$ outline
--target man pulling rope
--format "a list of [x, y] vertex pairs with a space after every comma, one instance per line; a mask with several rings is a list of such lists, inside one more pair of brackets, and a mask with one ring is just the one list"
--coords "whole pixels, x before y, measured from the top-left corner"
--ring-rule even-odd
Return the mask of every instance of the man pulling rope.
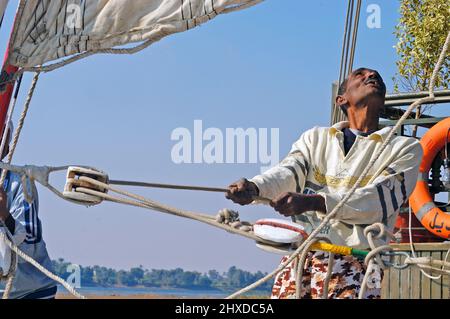
[[[348, 118], [348, 122], [341, 122], [329, 128], [316, 127], [304, 133], [294, 145], [286, 158], [275, 167], [262, 174], [249, 180], [243, 179], [230, 185], [226, 197], [243, 206], [252, 203], [254, 196], [273, 198], [271, 205], [277, 212], [303, 225], [309, 233], [319, 226], [322, 220], [342, 199], [351, 188], [383, 143], [391, 128], [378, 129], [380, 111], [384, 108], [386, 88], [383, 80], [377, 71], [366, 68], [360, 68], [351, 73], [341, 86], [336, 101]], [[406, 202], [415, 185], [422, 154], [422, 150], [418, 141], [412, 138], [397, 136], [391, 141], [356, 191], [338, 212], [328, 227], [323, 229], [321, 235], [335, 244], [360, 249], [368, 249], [369, 245], [363, 233], [364, 228], [369, 224], [381, 222], [391, 231], [401, 205]], [[328, 298], [354, 298], [358, 296], [366, 269], [364, 263], [351, 256], [344, 256], [335, 254], [328, 293]], [[328, 253], [320, 252], [310, 252], [304, 266], [300, 297], [307, 298], [321, 298], [323, 291], [323, 285], [328, 266]], [[294, 262], [277, 275], [272, 293], [272, 298], [295, 298], [296, 272]], [[364, 298], [379, 298], [383, 273], [378, 267], [374, 267], [370, 282]], [[389, 239], [379, 240], [378, 245], [384, 245]]]

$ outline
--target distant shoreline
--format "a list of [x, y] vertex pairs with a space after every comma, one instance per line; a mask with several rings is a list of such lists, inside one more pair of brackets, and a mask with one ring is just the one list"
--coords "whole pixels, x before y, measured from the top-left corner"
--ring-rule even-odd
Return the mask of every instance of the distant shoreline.
[[[128, 270], [118, 270], [107, 267], [95, 265], [93, 266], [85, 266], [74, 264], [61, 258], [52, 261], [52, 267], [56, 275], [64, 279], [70, 278], [80, 286], [89, 290], [99, 292], [94, 294], [103, 295], [107, 293], [116, 292], [120, 294], [148, 293], [159, 295], [162, 290], [164, 295], [172, 293], [178, 296], [179, 294], [184, 293], [190, 296], [202, 294], [207, 295], [224, 295], [240, 289], [249, 285], [264, 277], [267, 274], [260, 271], [254, 273], [240, 269], [235, 266], [231, 266], [227, 271], [220, 273], [216, 270], [209, 270], [208, 272], [186, 271], [181, 268], [171, 269], [146, 269], [141, 266], [131, 268]], [[268, 281], [259, 287], [262, 292], [270, 292], [272, 283]]]
[[[170, 288], [165, 289], [161, 288], [151, 288], [143, 287], [139, 288], [121, 287], [84, 287], [76, 290], [89, 299], [223, 299], [235, 291], [223, 291], [215, 289], [192, 289]], [[253, 299], [256, 298], [260, 299], [261, 298], [265, 299], [270, 296], [270, 292], [262, 291], [255, 291], [245, 297]], [[73, 299], [74, 297], [62, 287], [58, 285], [57, 299]]]

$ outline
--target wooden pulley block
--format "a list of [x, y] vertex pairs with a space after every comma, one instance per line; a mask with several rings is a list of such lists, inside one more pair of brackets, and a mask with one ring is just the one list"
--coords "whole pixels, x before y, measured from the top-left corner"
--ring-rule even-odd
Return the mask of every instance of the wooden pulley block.
[[101, 171], [90, 168], [78, 167], [72, 166], [67, 169], [66, 182], [63, 193], [65, 197], [80, 204], [89, 206], [96, 205], [102, 202], [104, 200], [102, 198], [94, 195], [88, 194], [76, 190], [82, 188], [104, 193], [107, 193], [107, 189], [100, 187], [89, 182], [88, 181], [80, 180], [80, 177], [85, 176], [103, 183], [108, 183], [109, 178], [107, 174]]

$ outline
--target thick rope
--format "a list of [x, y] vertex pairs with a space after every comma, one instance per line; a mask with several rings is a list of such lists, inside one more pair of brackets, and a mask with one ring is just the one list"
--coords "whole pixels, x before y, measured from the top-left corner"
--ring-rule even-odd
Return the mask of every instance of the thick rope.
[[[356, 43], [359, 26], [360, 15], [361, 7], [361, 0], [357, 0], [356, 11], [355, 13], [354, 0], [348, 0], [348, 2], [344, 32], [342, 43], [342, 49], [340, 63], [340, 69], [339, 74], [338, 87], [341, 85], [344, 79], [347, 75], [351, 73], [353, 66], [354, 57], [356, 49]], [[340, 110], [340, 108], [335, 106], [332, 111], [332, 124], [342, 119], [343, 114]], [[353, 15], [355, 15], [355, 20], [353, 23]]]
[[366, 272], [363, 278], [360, 289], [358, 297], [358, 299], [364, 299], [367, 290], [369, 278], [372, 274], [374, 266], [375, 263], [373, 258], [371, 259], [370, 259], [367, 265]]
[[[22, 112], [16, 129], [13, 137], [11, 146], [8, 155], [6, 163], [11, 163], [17, 145], [29, 108], [39, 77], [40, 73], [35, 73], [35, 74], [32, 80], [31, 86], [27, 95], [23, 111]], [[0, 180], [0, 185], [2, 185], [6, 177], [7, 170], [2, 170], [2, 174]]]
[[348, 2], [346, 17], [346, 20], [344, 29], [344, 33], [342, 43], [342, 49], [340, 61], [339, 83], [340, 85], [342, 82], [344, 73], [346, 73], [346, 67], [344, 67], [344, 61], [348, 55], [348, 51], [346, 54], [346, 48], [347, 38], [349, 35], [349, 31], [350, 25], [349, 21], [352, 8], [352, 1], [350, 0]]
[[348, 69], [348, 75], [353, 70], [354, 60], [356, 48], [358, 31], [359, 27], [360, 14], [361, 10], [362, 0], [357, 0], [357, 3], [355, 15], [355, 19], [352, 37], [352, 43], [350, 51], [350, 57]]
[[80, 294], [68, 283], [63, 279], [57, 276], [49, 271], [48, 270], [22, 251], [15, 245], [10, 241], [8, 239], [3, 233], [0, 233], [0, 238], [6, 242], [10, 249], [23, 259], [32, 265], [41, 272], [48, 277], [56, 282], [60, 284], [72, 294], [76, 297], [82, 299], [86, 298]]
[[[302, 282], [303, 276], [303, 272], [306, 264], [306, 260], [308, 256], [309, 252], [315, 250], [318, 245], [320, 241], [324, 241], [330, 244], [330, 240], [327, 238], [315, 238], [310, 245], [307, 246], [303, 251], [300, 256], [296, 259], [298, 262], [296, 269], [296, 299], [300, 299], [301, 297]], [[329, 252], [329, 260], [327, 272], [326, 277], [324, 283], [324, 290], [323, 295], [327, 300], [328, 290], [328, 286], [332, 272], [331, 270], [333, 266], [334, 257], [334, 253]], [[331, 264], [331, 269], [329, 268]]]
[[234, 228], [233, 226], [221, 223], [216, 221], [216, 217], [204, 214], [200, 214], [188, 211], [182, 210], [150, 200], [144, 197], [122, 190], [107, 184], [85, 176], [81, 176], [79, 179], [101, 188], [107, 189], [110, 191], [135, 199], [136, 200], [130, 200], [126, 198], [118, 197], [88, 188], [77, 187], [77, 192], [84, 193], [90, 195], [96, 196], [105, 200], [118, 203], [144, 208], [150, 209], [169, 214], [202, 222], [215, 227], [220, 228], [228, 232], [236, 234], [264, 243], [273, 245], [275, 243], [259, 238], [247, 229], [239, 228]]
[[329, 257], [327, 269], [327, 272], [324, 280], [323, 289], [322, 299], [328, 299], [329, 285], [331, 278], [333, 274], [334, 259], [334, 255], [333, 253], [329, 253]]
[[11, 134], [13, 133], [8, 131], [12, 128], [10, 128], [10, 123], [12, 122], [12, 118], [18, 98], [18, 95], [20, 90], [23, 77], [24, 76], [20, 76], [17, 81], [17, 82], [13, 98], [13, 100], [10, 107], [9, 106], [7, 117], [5, 123], [4, 133], [1, 140], [0, 149], [0, 154], [3, 154], [7, 143], [8, 133]]
[[385, 263], [381, 256], [381, 253], [391, 251], [394, 249], [388, 245], [384, 245], [377, 247], [374, 241], [374, 235], [376, 239], [381, 239], [388, 236], [391, 240], [394, 236], [387, 231], [385, 225], [380, 223], [377, 223], [372, 225], [365, 228], [364, 233], [371, 249], [371, 251], [366, 257], [364, 261], [367, 267], [361, 286], [358, 297], [359, 299], [363, 299], [366, 293], [369, 278], [372, 274], [375, 262], [379, 265], [381, 269], [385, 269], [388, 267]]
[[[417, 258], [416, 252], [414, 248], [412, 234], [412, 228], [411, 224], [412, 218], [412, 210], [410, 205], [409, 207], [409, 215], [408, 228], [409, 238], [410, 250], [413, 257], [413, 258]], [[428, 274], [424, 269], [420, 269], [421, 273], [426, 277], [432, 280], [438, 280], [442, 278], [441, 274], [437, 276], [433, 276], [432, 274]], [[446, 262], [448, 258], [450, 253], [450, 249], [448, 249], [444, 259]], [[441, 270], [444, 270], [444, 266], [443, 266]]]
[[[11, 254], [11, 268], [8, 275], [6, 277], [6, 282], [4, 291], [2, 297], [2, 299], [8, 299], [9, 297], [10, 292], [12, 289], [14, 279], [17, 266], [18, 259], [16, 254], [13, 251]], [[2, 226], [6, 233], [2, 233], [3, 235], [12, 241], [13, 236], [11, 234], [7, 228], [8, 227]]]
[[296, 267], [293, 268], [296, 274], [296, 293], [295, 295], [296, 299], [300, 299], [301, 297], [302, 284], [303, 274], [308, 254], [311, 250], [312, 246], [320, 240], [317, 237], [315, 240], [311, 242], [308, 246], [306, 246], [301, 255], [296, 259], [297, 263]]
[[[111, 185], [134, 186], [140, 187], [155, 188], [167, 189], [180, 190], [185, 190], [200, 191], [211, 192], [228, 193], [228, 188], [208, 187], [200, 186], [184, 185], [164, 184], [160, 183], [138, 182], [134, 181], [114, 180], [109, 180], [108, 184]], [[271, 200], [267, 198], [259, 196], [253, 196], [253, 200], [260, 202], [260, 203], [270, 205]]]
[[255, 288], [264, 283], [284, 269], [292, 260], [296, 258], [301, 251], [312, 241], [329, 222], [330, 220], [334, 218], [338, 211], [349, 199], [354, 193], [375, 163], [392, 139], [395, 133], [402, 124], [409, 116], [414, 109], [420, 105], [434, 101], [434, 89], [436, 76], [441, 67], [450, 42], [450, 33], [449, 31], [439, 59], [434, 69], [429, 88], [429, 96], [418, 100], [411, 104], [389, 133], [386, 139], [374, 157], [366, 167], [354, 185], [350, 190], [331, 212], [327, 214], [318, 227], [313, 231], [305, 242], [297, 248], [297, 249], [290, 257], [290, 258], [283, 263], [276, 269], [265, 277], [229, 296], [228, 298], [234, 298], [250, 290]]
[[[410, 257], [405, 259], [404, 263], [408, 265], [417, 266], [421, 270], [426, 269], [440, 274], [439, 279], [441, 275], [450, 275], [450, 263], [445, 260], [443, 260], [445, 261], [432, 259], [431, 257], [421, 257], [413, 258], [415, 257]], [[436, 268], [440, 266], [442, 267], [440, 268]], [[434, 278], [430, 278], [433, 279], [434, 281]], [[445, 268], [447, 267], [448, 269]]]

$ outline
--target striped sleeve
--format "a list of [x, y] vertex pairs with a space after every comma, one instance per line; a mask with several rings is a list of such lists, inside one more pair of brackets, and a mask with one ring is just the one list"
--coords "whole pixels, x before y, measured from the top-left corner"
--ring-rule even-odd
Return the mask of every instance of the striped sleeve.
[[[419, 167], [423, 152], [419, 142], [415, 141], [400, 151], [398, 155], [371, 184], [358, 188], [345, 204], [338, 210], [336, 218], [346, 223], [353, 224], [369, 224], [380, 222], [387, 224], [388, 219], [393, 215], [397, 213], [402, 204], [406, 202], [414, 189], [417, 181]], [[329, 193], [319, 192], [318, 194], [324, 197], [328, 213], [332, 211], [337, 204], [345, 197], [346, 193]]]
[[285, 192], [293, 192], [302, 193], [309, 168], [310, 146], [309, 135], [310, 131], [306, 131], [295, 144], [294, 143], [290, 152], [279, 164], [260, 175], [256, 176], [249, 180], [258, 186], [260, 192], [260, 196], [272, 199]]
[[[34, 198], [33, 203], [28, 203], [25, 199], [23, 188], [20, 178], [11, 181], [11, 187], [8, 192], [8, 196], [12, 196], [9, 206], [10, 213], [15, 220], [16, 226], [15, 232], [13, 235], [17, 245], [23, 242], [30, 244], [38, 243], [42, 239], [40, 222], [38, 218], [38, 198]], [[31, 189], [35, 189], [35, 185], [31, 183], [27, 180], [27, 187], [30, 194], [34, 191]], [[36, 189], [33, 194], [37, 194]]]

